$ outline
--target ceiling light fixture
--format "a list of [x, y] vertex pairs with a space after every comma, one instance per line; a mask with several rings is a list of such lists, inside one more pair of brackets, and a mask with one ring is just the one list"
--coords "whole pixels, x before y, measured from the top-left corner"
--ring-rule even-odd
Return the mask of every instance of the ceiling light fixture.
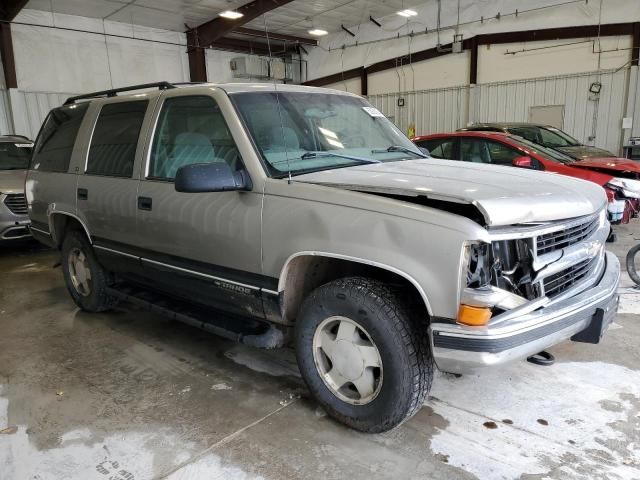
[[225, 18], [230, 19], [234, 19], [232, 20], [238, 19], [244, 16], [244, 14], [237, 11], [228, 10], [220, 13], [219, 16]]
[[308, 31], [309, 34], [316, 36], [322, 36], [328, 34], [328, 31], [322, 29], [316, 28], [313, 29]]
[[397, 12], [398, 15], [408, 18], [409, 17], [417, 16], [419, 14], [415, 11], [410, 9], [406, 9]]

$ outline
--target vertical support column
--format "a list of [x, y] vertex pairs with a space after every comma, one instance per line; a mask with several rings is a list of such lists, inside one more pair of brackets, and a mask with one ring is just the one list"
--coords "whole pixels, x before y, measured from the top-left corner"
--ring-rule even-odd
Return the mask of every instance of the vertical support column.
[[366, 67], [362, 67], [361, 74], [361, 95], [363, 96], [367, 96], [368, 94], [368, 76], [367, 69]]
[[478, 62], [478, 42], [477, 37], [474, 36], [471, 40], [470, 55], [470, 69], [469, 84], [473, 85], [477, 84]]
[[194, 29], [187, 32], [187, 50], [189, 62], [190, 80], [192, 82], [207, 82], [206, 59], [205, 49], [199, 45], [197, 33]]
[[10, 24], [2, 22], [0, 25], [0, 54], [2, 58], [3, 69], [6, 86], [7, 89], [17, 88], [17, 79], [15, 67], [15, 60], [14, 56]]

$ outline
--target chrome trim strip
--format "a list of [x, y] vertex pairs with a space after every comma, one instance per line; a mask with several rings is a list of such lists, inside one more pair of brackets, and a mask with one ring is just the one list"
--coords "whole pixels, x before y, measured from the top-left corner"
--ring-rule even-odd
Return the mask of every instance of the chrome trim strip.
[[29, 230], [33, 230], [45, 235], [50, 236], [51, 236], [51, 233], [37, 228], [32, 226], [28, 226]]
[[534, 237], [573, 227], [593, 221], [605, 212], [604, 207], [593, 214], [564, 221], [560, 221], [527, 226], [487, 229], [491, 240], [511, 240]]
[[149, 259], [148, 258], [140, 257], [143, 262], [147, 262], [155, 265], [162, 266], [178, 271], [205, 278], [220, 282], [233, 284], [239, 286], [257, 291], [261, 290], [261, 288], [255, 286], [242, 283], [219, 277], [184, 268]]
[[100, 249], [106, 251], [128, 257], [130, 258], [139, 259], [140, 257], [134, 255], [119, 251], [98, 245], [94, 245], [94, 248]]
[[279, 296], [279, 292], [267, 289], [261, 288], [262, 292], [265, 293], [276, 296]]

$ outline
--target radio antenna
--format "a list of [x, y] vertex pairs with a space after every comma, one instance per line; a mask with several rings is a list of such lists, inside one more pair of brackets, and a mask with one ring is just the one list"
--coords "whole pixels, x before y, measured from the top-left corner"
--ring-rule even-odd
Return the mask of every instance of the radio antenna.
[[[291, 184], [292, 180], [291, 170], [289, 160], [289, 154], [284, 132], [284, 126], [282, 117], [281, 106], [277, 89], [277, 82], [275, 76], [272, 76], [277, 105], [278, 114], [280, 122], [280, 127], [282, 138], [282, 144], [284, 148], [288, 175], [288, 183]], [[271, 76], [272, 72], [271, 66], [272, 64], [272, 52], [266, 18], [266, 13], [264, 13], [263, 18], [265, 37], [266, 37], [269, 56], [269, 73]], [[285, 47], [286, 49], [286, 42]]]

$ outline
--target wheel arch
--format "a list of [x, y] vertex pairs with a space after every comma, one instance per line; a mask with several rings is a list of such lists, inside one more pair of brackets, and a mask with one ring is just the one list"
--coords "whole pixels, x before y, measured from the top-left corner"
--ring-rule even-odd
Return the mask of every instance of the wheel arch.
[[418, 306], [424, 308], [424, 313], [429, 316], [433, 316], [433, 312], [425, 291], [413, 277], [405, 272], [389, 265], [361, 258], [345, 255], [313, 251], [301, 251], [290, 256], [284, 264], [279, 277], [278, 286], [281, 314], [284, 321], [290, 324], [295, 323], [296, 317], [304, 298], [313, 290], [319, 286], [334, 280], [348, 276], [364, 276], [381, 279], [390, 283], [400, 283], [408, 287], [407, 293], [413, 302], [419, 302]]
[[49, 219], [49, 226], [53, 242], [57, 248], [60, 248], [64, 239], [64, 236], [67, 231], [75, 226], [79, 226], [80, 228], [85, 234], [89, 242], [92, 243], [91, 236], [87, 227], [83, 221], [77, 216], [72, 213], [61, 211], [50, 212]]

